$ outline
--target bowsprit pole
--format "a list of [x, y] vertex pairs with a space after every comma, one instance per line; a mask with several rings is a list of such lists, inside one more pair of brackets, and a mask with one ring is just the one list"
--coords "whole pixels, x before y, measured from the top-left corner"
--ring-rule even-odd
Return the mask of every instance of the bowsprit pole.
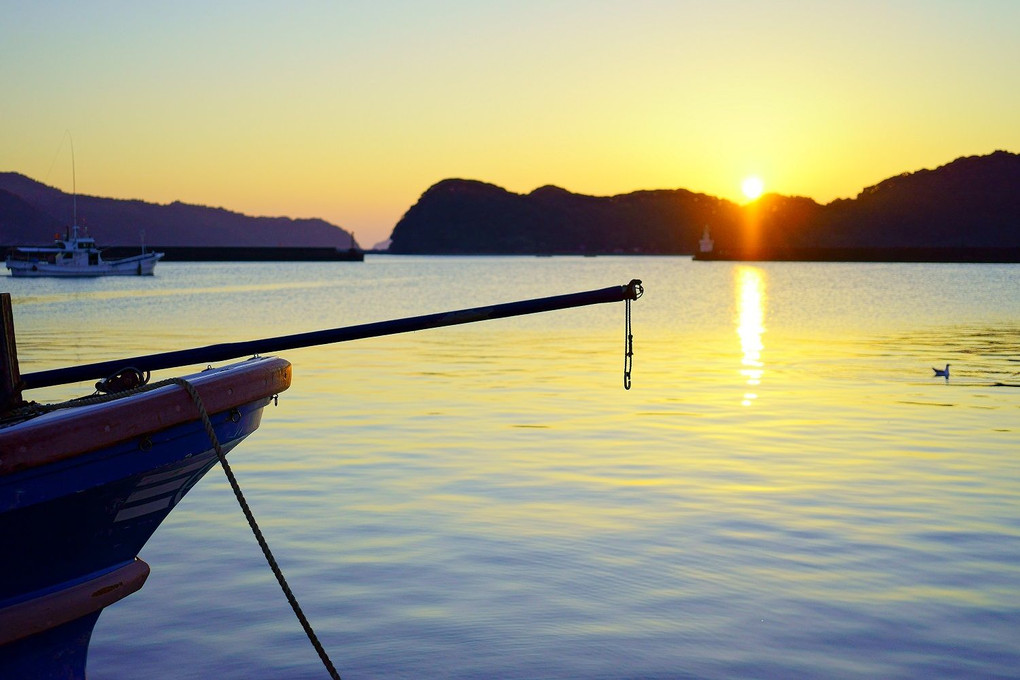
[[31, 389], [106, 378], [128, 367], [146, 372], [197, 364], [209, 363], [293, 349], [383, 336], [415, 331], [525, 315], [604, 303], [636, 300], [643, 292], [640, 280], [635, 279], [625, 285], [575, 293], [366, 324], [240, 342], [219, 344], [24, 374], [20, 376], [22, 389]]

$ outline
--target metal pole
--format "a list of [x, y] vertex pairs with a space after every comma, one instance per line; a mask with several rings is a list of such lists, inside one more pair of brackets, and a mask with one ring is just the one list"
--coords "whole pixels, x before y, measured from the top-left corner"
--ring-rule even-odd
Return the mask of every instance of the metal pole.
[[23, 390], [105, 378], [129, 367], [145, 372], [196, 364], [208, 363], [305, 347], [336, 343], [395, 334], [597, 304], [637, 299], [642, 293], [641, 282], [635, 279], [626, 285], [576, 293], [373, 323], [241, 342], [220, 344], [24, 374], [20, 377]]

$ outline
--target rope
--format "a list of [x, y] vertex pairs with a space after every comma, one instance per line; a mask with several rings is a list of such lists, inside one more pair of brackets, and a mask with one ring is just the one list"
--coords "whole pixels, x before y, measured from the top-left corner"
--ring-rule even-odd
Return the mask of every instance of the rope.
[[261, 549], [270, 567], [309, 640], [315, 649], [330, 676], [334, 680], [341, 680], [340, 676], [320, 642], [290, 588], [262, 533], [231, 469], [213, 428], [211, 421], [200, 396], [192, 384], [182, 378], [170, 378], [167, 382], [176, 384], [185, 389], [199, 410], [203, 425], [236, 498]]
[[0, 419], [0, 427], [16, 423], [55, 411], [64, 409], [91, 405], [108, 402], [173, 384], [173, 380], [168, 379], [152, 383], [146, 383], [133, 387], [103, 394], [99, 390], [91, 395], [76, 398], [61, 402], [54, 403], [24, 402], [22, 406], [7, 412]]

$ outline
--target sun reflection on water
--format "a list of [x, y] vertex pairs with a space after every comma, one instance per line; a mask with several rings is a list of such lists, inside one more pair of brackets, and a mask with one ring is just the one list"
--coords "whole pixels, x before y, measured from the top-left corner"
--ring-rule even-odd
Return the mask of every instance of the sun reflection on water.
[[763, 271], [757, 268], [742, 266], [735, 270], [737, 302], [737, 333], [740, 339], [742, 354], [740, 374], [744, 377], [746, 388], [742, 402], [742, 406], [750, 406], [757, 397], [757, 390], [764, 372], [764, 365], [762, 361], [765, 308], [765, 276]]

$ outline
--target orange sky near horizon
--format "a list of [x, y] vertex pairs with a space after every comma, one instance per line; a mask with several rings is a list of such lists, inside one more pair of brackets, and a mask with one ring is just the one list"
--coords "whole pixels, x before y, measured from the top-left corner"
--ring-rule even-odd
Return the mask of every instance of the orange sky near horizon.
[[429, 2], [184, 2], [156, 6], [129, 2], [4, 3], [0, 39], [0, 167], [70, 191], [69, 135], [73, 136], [79, 193], [166, 203], [178, 200], [259, 215], [321, 217], [352, 231], [366, 247], [385, 239], [404, 212], [435, 182], [452, 177], [482, 180], [522, 194], [550, 183], [578, 193], [609, 195], [644, 189], [682, 188], [743, 202], [742, 181], [751, 174], [762, 178], [766, 192], [806, 196], [823, 203], [850, 196], [892, 175], [942, 165], [962, 156], [1020, 150], [1020, 88], [1016, 88], [1020, 48], [1020, 3], [1004, 0], [709, 2], [649, 0], [474, 3], [460, 0]]

